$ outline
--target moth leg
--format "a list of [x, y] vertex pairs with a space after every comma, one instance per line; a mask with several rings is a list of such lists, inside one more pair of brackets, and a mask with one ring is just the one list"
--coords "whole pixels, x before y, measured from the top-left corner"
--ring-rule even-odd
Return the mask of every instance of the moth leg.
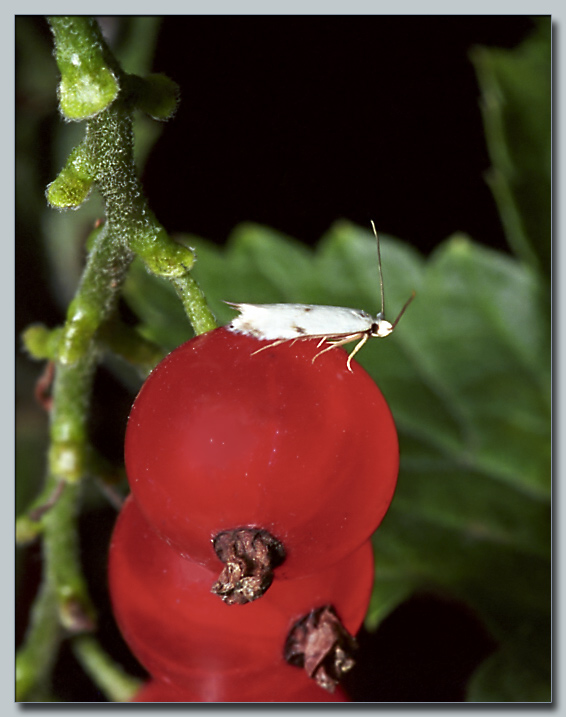
[[351, 365], [351, 360], [355, 355], [363, 346], [367, 341], [369, 337], [369, 333], [363, 333], [362, 337], [348, 357], [347, 362], [347, 367], [350, 372], [352, 372]]
[[[342, 346], [355, 340], [359, 338], [361, 334], [358, 333], [356, 334], [349, 335], [333, 341], [328, 341], [329, 345], [316, 354], [312, 360], [314, 363], [314, 360], [324, 353], [336, 347]], [[367, 336], [364, 333], [363, 336]], [[321, 345], [319, 342], [319, 346]]]
[[[261, 347], [250, 354], [252, 356], [265, 350], [279, 345], [290, 341], [293, 346], [297, 341], [301, 341], [309, 339], [314, 337], [306, 336], [296, 336], [298, 337], [279, 339], [274, 341], [266, 345]], [[322, 337], [318, 345], [319, 347], [326, 339], [326, 337]]]
[[277, 346], [290, 340], [290, 339], [285, 338], [287, 339], [280, 339], [261, 347], [250, 354], [252, 356], [257, 354], [267, 349]]

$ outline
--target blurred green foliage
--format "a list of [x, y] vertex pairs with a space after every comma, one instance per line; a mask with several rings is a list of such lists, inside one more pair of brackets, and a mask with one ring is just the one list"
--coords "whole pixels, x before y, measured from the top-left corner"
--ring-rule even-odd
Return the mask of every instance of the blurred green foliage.
[[539, 18], [537, 32], [513, 51], [479, 48], [471, 54], [482, 93], [482, 107], [488, 147], [493, 165], [487, 178], [496, 200], [509, 244], [518, 256], [540, 269], [549, 277], [551, 269], [551, 186], [552, 146], [551, 125], [552, 115], [551, 92], [551, 18]]

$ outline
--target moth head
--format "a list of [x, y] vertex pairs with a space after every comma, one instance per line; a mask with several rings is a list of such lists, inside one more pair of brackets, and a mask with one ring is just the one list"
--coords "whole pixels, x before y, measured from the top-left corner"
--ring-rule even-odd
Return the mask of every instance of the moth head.
[[390, 322], [382, 318], [378, 315], [374, 324], [373, 324], [371, 333], [373, 337], [378, 337], [382, 338], [387, 336], [393, 331], [394, 327]]

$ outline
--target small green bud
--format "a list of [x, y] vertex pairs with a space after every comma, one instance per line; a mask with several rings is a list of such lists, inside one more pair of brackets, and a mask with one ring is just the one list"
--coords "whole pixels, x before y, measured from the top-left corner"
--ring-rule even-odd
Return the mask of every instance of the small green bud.
[[31, 520], [28, 515], [22, 515], [16, 519], [16, 545], [25, 545], [34, 541], [42, 532], [42, 524], [38, 521]]
[[111, 70], [103, 66], [88, 67], [77, 54], [72, 56], [77, 65], [67, 64], [59, 88], [59, 96], [61, 112], [70, 120], [84, 120], [92, 117], [108, 107], [117, 96], [119, 91], [119, 84]]
[[84, 145], [78, 145], [71, 153], [65, 166], [54, 181], [48, 187], [46, 193], [49, 204], [54, 207], [63, 209], [70, 208], [78, 208], [88, 197], [94, 181], [90, 158]]
[[41, 324], [34, 324], [26, 328], [22, 334], [22, 338], [25, 348], [33, 358], [40, 360], [47, 359], [52, 360], [56, 359], [60, 339], [62, 334], [62, 328], [50, 329]]
[[49, 21], [55, 37], [57, 63], [61, 74], [61, 80], [58, 91], [61, 111], [66, 118], [72, 120], [83, 120], [94, 116], [110, 105], [117, 96], [120, 88], [118, 80], [108, 63], [108, 51], [98, 25], [94, 19], [82, 16], [52, 16]]
[[132, 75], [128, 77], [134, 97], [134, 103], [136, 107], [156, 120], [166, 120], [172, 117], [177, 107], [179, 100], [179, 86], [167, 76], [162, 74], [152, 74], [143, 79]]

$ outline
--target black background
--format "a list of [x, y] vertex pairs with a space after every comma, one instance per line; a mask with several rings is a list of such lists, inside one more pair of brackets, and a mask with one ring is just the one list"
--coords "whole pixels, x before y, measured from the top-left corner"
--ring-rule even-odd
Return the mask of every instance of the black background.
[[[454, 231], [463, 231], [481, 243], [506, 251], [507, 247], [496, 207], [483, 175], [490, 165], [484, 137], [479, 91], [469, 53], [476, 44], [514, 48], [534, 27], [530, 17], [300, 16], [187, 16], [163, 18], [153, 70], [166, 73], [180, 85], [182, 99], [175, 118], [168, 122], [145, 167], [143, 183], [152, 208], [169, 232], [187, 231], [222, 244], [238, 222], [251, 220], [269, 225], [307, 243], [314, 244], [336, 219], [345, 218], [368, 227], [372, 218], [380, 232], [397, 236], [427, 253]], [[362, 632], [358, 665], [346, 685], [357, 701], [442, 702], [463, 700], [468, 676], [494, 646], [472, 613], [446, 597], [419, 595], [397, 609], [372, 636]], [[65, 700], [99, 700], [97, 692], [64, 655], [57, 672], [57, 689]], [[112, 525], [104, 515], [96, 525], [83, 525], [85, 561], [107, 540]], [[120, 397], [112, 437], [97, 436], [100, 442], [114, 443], [119, 454], [121, 443], [116, 437], [115, 424], [123, 425], [130, 397]], [[118, 639], [110, 617], [103, 618], [101, 639], [109, 646]], [[90, 577], [96, 598], [104, 604], [104, 573]], [[45, 320], [38, 302], [33, 301], [34, 315], [25, 317], [26, 322]], [[98, 395], [118, 395], [113, 384]]]
[[455, 231], [464, 231], [480, 242], [503, 249], [507, 248], [495, 204], [483, 177], [490, 164], [484, 137], [478, 86], [469, 54], [475, 45], [515, 46], [533, 27], [532, 19], [524, 17], [283, 16], [279, 17], [213, 17], [165, 18], [153, 67], [175, 79], [182, 88], [182, 100], [176, 118], [167, 126], [148, 165], [143, 181], [153, 209], [170, 230], [190, 231], [222, 243], [236, 223], [246, 219], [267, 224], [311, 244], [336, 220], [344, 217], [367, 227], [372, 217], [381, 232], [396, 235], [426, 252]]

